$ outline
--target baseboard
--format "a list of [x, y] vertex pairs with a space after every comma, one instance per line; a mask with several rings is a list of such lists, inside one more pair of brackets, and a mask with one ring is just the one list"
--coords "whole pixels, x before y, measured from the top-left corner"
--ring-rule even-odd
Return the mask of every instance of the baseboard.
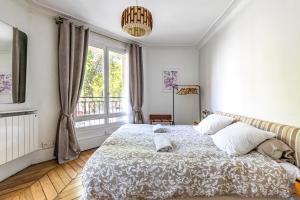
[[82, 151], [86, 151], [84, 150], [95, 148], [101, 146], [102, 143], [107, 139], [108, 135], [99, 135], [101, 136], [96, 136], [83, 138], [79, 139], [78, 140], [81, 150]]
[[115, 131], [123, 124], [121, 123], [119, 124], [113, 124], [109, 126], [93, 127], [86, 128], [77, 130], [77, 137], [80, 147], [82, 151], [89, 149], [98, 147]]
[[34, 164], [50, 160], [54, 159], [53, 153], [54, 149], [52, 148], [48, 148], [50, 149], [44, 149], [38, 150], [36, 151], [14, 160], [9, 162], [2, 165], [0, 165], [0, 181], [2, 181], [7, 178], [13, 175], [27, 167], [33, 164]]

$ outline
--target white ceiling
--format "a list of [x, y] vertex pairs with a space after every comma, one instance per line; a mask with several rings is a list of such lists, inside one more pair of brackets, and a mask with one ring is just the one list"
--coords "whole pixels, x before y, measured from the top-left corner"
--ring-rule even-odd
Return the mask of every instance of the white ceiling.
[[127, 7], [131, 5], [135, 5], [135, 0], [31, 0], [34, 2], [42, 6], [47, 7], [64, 14], [78, 19], [122, 37], [140, 42], [149, 45], [166, 45], [179, 46], [196, 45], [202, 38], [209, 29], [231, 4], [234, 0], [138, 0], [138, 4], [149, 9], [152, 13], [154, 22], [153, 30], [150, 36], [141, 38], [134, 38], [122, 32], [120, 24], [121, 12]]

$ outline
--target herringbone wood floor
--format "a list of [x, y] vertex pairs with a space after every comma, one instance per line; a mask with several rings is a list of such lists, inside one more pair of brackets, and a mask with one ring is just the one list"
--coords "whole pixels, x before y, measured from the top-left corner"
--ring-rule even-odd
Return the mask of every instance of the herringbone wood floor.
[[82, 190], [81, 177], [82, 176], [81, 172], [86, 162], [96, 149], [93, 149], [82, 152], [78, 159], [75, 160], [62, 165], [58, 165], [55, 161], [49, 161], [31, 166], [27, 168], [13, 176], [1, 182], [0, 183], [0, 200], [4, 199], [17, 200], [39, 200], [62, 199], [66, 200], [79, 199], [81, 195]]
[[[54, 161], [49, 161], [29, 167], [15, 175], [0, 183], [0, 200], [6, 199], [13, 200], [49, 200], [51, 199], [56, 200], [60, 199], [67, 200], [79, 200], [82, 192], [81, 171], [86, 162], [96, 149], [81, 152], [79, 158], [63, 165], [59, 165]], [[246, 198], [235, 196], [217, 196], [215, 197], [184, 198], [179, 198], [182, 200], [239, 200], [243, 199], [252, 200], [280, 200], [276, 198]], [[174, 198], [169, 200], [175, 200]]]

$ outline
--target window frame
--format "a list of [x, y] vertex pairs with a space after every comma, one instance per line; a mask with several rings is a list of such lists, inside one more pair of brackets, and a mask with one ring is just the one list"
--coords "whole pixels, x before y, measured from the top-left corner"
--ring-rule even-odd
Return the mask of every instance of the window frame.
[[[104, 53], [104, 63], [103, 61], [104, 67], [103, 65], [104, 71], [104, 101], [105, 101], [104, 105], [105, 113], [103, 114], [96, 114], [92, 115], [78, 116], [74, 115], [74, 119], [75, 123], [78, 122], [86, 121], [91, 120], [99, 120], [104, 119], [104, 124], [95, 125], [79, 127], [76, 127], [76, 129], [94, 129], [97, 127], [108, 127], [125, 124], [126, 122], [121, 121], [110, 123], [109, 124], [109, 119], [111, 118], [122, 117], [127, 116], [128, 112], [109, 113], [110, 108], [110, 104], [109, 103], [110, 99], [109, 92], [109, 72], [110, 68], [109, 63], [109, 53], [112, 52], [116, 53], [121, 54], [124, 56], [128, 55], [127, 54], [126, 49], [115, 47], [109, 45], [105, 45], [105, 44], [99, 41], [93, 39], [89, 41], [89, 45], [87, 46], [91, 46], [95, 48], [102, 49]], [[124, 60], [122, 68], [124, 69], [123, 74], [123, 79], [125, 75], [126, 66], [126, 62]], [[124, 86], [126, 86], [125, 82], [124, 84], [123, 82]]]

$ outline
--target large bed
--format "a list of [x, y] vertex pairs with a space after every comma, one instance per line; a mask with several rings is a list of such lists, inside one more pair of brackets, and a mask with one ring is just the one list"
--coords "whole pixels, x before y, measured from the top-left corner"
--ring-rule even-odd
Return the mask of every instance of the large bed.
[[[205, 197], [216, 197], [225, 195], [224, 199], [228, 199], [226, 195], [242, 197], [264, 197], [285, 199], [293, 196], [293, 187], [286, 171], [274, 160], [255, 151], [253, 151], [246, 155], [235, 157], [229, 156], [215, 146], [210, 136], [200, 134], [194, 130], [192, 126], [169, 126], [167, 136], [175, 144], [175, 149], [171, 152], [156, 152], [153, 140], [154, 136], [152, 129], [152, 125], [124, 125], [110, 136], [88, 161], [83, 172], [83, 186], [84, 188], [82, 198], [87, 200], [94, 199], [113, 199], [117, 200], [130, 199], [163, 199]], [[254, 121], [244, 121], [249, 124], [255, 123], [260, 126], [265, 125]], [[268, 125], [267, 129], [273, 127]]]

